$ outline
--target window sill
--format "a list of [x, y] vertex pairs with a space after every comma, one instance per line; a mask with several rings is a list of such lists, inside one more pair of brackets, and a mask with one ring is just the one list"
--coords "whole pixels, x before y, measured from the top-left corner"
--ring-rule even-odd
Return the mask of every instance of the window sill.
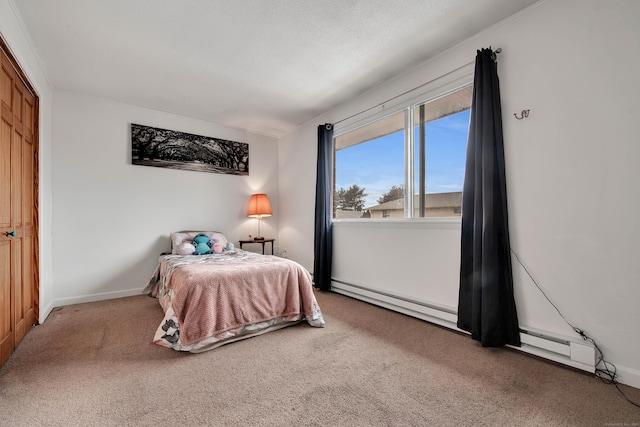
[[377, 228], [406, 229], [461, 229], [461, 217], [447, 218], [443, 217], [433, 218], [415, 218], [381, 219], [333, 219], [333, 225], [338, 227], [357, 228]]

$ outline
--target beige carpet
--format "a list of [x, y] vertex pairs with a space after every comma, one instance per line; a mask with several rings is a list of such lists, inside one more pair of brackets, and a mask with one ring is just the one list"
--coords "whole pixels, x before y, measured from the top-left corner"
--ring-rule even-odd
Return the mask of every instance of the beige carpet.
[[[200, 354], [179, 353], [150, 343], [163, 314], [155, 298], [141, 296], [56, 308], [44, 324], [33, 328], [0, 372], [0, 426], [13, 426], [323, 426], [640, 426], [640, 410], [625, 401], [615, 388], [589, 375], [542, 361], [508, 349], [484, 349], [468, 337], [425, 322], [332, 293], [316, 293], [328, 326], [323, 329], [312, 328], [305, 323]], [[640, 390], [621, 386], [630, 398], [640, 401]]]

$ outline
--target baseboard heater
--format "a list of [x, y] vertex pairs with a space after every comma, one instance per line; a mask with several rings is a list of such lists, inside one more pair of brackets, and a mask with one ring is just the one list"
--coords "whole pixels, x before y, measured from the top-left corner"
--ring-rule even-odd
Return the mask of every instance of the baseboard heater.
[[[596, 351], [592, 344], [578, 337], [574, 338], [527, 327], [521, 327], [521, 347], [510, 346], [511, 348], [591, 373], [595, 372], [596, 358]], [[396, 295], [361, 285], [333, 279], [331, 291], [376, 305], [414, 317], [461, 332], [468, 333], [457, 328], [457, 311], [453, 308]]]

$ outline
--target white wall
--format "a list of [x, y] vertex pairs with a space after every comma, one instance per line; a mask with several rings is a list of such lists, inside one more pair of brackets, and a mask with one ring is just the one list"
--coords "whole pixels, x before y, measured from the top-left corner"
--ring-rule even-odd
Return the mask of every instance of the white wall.
[[36, 91], [39, 98], [39, 185], [38, 205], [39, 213], [39, 221], [38, 234], [40, 251], [39, 256], [39, 321], [43, 322], [53, 306], [52, 251], [52, 188], [51, 184], [52, 164], [52, 90], [44, 70], [40, 66], [39, 59], [32, 47], [29, 36], [25, 31], [20, 18], [11, 1], [7, 0], [0, 0], [0, 34], [11, 50], [13, 55]]
[[[277, 141], [272, 138], [248, 133], [216, 124], [62, 91], [54, 91], [53, 191], [55, 195], [53, 209], [54, 220], [53, 227], [54, 305], [61, 305], [138, 294], [154, 270], [158, 255], [169, 248], [169, 232], [186, 229], [222, 231], [235, 244], [249, 233], [256, 233], [256, 222], [246, 216], [250, 193], [267, 192], [273, 205], [274, 216], [263, 221], [263, 235], [277, 237], [278, 226]], [[248, 143], [250, 156], [250, 176], [209, 173], [131, 165], [130, 123], [134, 123]]]
[[[501, 85], [512, 248], [569, 321], [586, 331], [600, 345], [608, 360], [617, 365], [620, 381], [640, 388], [640, 342], [636, 328], [640, 323], [640, 268], [637, 246], [640, 241], [640, 196], [636, 187], [640, 179], [639, 109], [640, 87], [637, 83], [640, 67], [640, 3], [626, 0], [555, 0], [539, 2], [529, 9], [448, 50], [429, 61], [348, 104], [332, 110], [281, 139], [279, 149], [281, 207], [281, 245], [287, 247], [290, 256], [312, 269], [316, 142], [316, 125], [326, 122], [336, 122], [394, 97], [474, 60], [476, 49], [484, 47], [503, 48], [497, 62]], [[418, 226], [408, 232], [405, 226], [355, 226], [343, 222], [335, 227], [334, 278], [338, 273], [355, 283], [457, 308], [459, 244], [459, 231], [446, 228]], [[516, 301], [521, 325], [567, 335], [575, 335], [543, 297], [514, 258], [514, 274]], [[404, 257], [388, 254], [393, 249], [426, 247], [424, 254], [414, 250]], [[530, 108], [529, 119], [517, 121], [512, 114]], [[453, 271], [443, 271], [442, 266], [449, 266]]]

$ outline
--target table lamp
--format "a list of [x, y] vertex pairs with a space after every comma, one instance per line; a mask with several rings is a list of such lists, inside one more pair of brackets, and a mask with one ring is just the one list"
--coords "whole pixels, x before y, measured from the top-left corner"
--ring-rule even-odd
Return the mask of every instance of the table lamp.
[[248, 217], [257, 218], [258, 220], [258, 235], [254, 237], [254, 240], [261, 240], [265, 239], [261, 235], [260, 227], [262, 218], [272, 216], [272, 211], [269, 200], [266, 194], [260, 193], [258, 194], [252, 194], [249, 204], [248, 213]]

